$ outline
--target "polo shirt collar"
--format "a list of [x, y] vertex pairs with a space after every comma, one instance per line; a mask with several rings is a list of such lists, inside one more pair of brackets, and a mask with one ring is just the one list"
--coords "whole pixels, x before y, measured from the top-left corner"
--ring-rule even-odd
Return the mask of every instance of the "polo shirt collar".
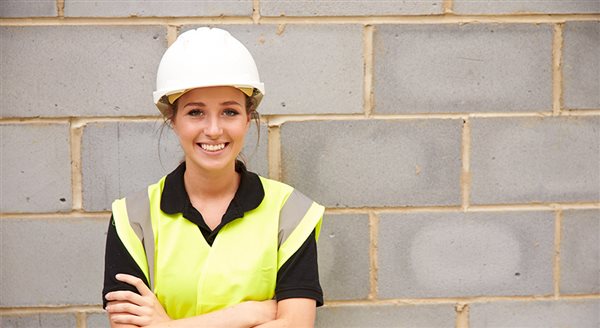
[[[244, 213], [254, 209], [258, 207], [264, 198], [264, 190], [262, 184], [258, 175], [248, 171], [243, 163], [237, 161], [235, 170], [240, 174], [240, 183], [236, 192], [224, 216], [220, 225], [223, 225], [237, 218], [243, 217]], [[190, 219], [187, 215], [193, 208], [188, 195], [185, 189], [184, 179], [184, 175], [186, 168], [185, 162], [182, 162], [174, 171], [167, 175], [162, 193], [161, 202], [161, 210], [168, 214], [173, 214], [182, 213], [186, 218]], [[194, 220], [189, 220], [197, 224]]]

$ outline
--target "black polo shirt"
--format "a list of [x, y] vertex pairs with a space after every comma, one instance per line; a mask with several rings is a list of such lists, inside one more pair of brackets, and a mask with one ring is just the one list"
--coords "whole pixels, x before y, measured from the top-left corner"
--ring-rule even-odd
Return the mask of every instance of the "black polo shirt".
[[[259, 206], [265, 195], [263, 187], [259, 177], [255, 173], [247, 171], [244, 165], [239, 160], [236, 164], [236, 170], [240, 175], [240, 184], [219, 225], [213, 231], [208, 227], [201, 214], [193, 206], [185, 189], [184, 181], [185, 163], [180, 164], [177, 168], [166, 177], [161, 199], [161, 210], [168, 214], [182, 213], [183, 217], [196, 224], [209, 245], [213, 243], [222, 227], [228, 223], [238, 219], [242, 219], [245, 212], [252, 210]], [[323, 305], [323, 294], [319, 281], [317, 259], [317, 249], [314, 230], [303, 244], [289, 260], [278, 270], [276, 283], [275, 296], [277, 300], [292, 298], [308, 298], [316, 300], [318, 306]], [[126, 290], [137, 292], [136, 288], [115, 279], [116, 273], [126, 273], [140, 278], [149, 285], [142, 271], [127, 250], [118, 236], [111, 216], [107, 237], [105, 259], [105, 269], [103, 295], [103, 305], [106, 306], [105, 295], [111, 291]]]

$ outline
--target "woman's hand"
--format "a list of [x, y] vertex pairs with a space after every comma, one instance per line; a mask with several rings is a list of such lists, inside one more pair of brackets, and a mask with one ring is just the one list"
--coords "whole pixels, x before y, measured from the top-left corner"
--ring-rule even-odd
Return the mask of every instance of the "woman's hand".
[[145, 284], [141, 279], [127, 274], [117, 274], [116, 279], [134, 286], [139, 291], [140, 295], [130, 291], [116, 291], [106, 294], [106, 298], [108, 302], [106, 309], [109, 314], [110, 321], [119, 324], [132, 324], [141, 327], [149, 326], [149, 325], [171, 321], [171, 319], [166, 313], [154, 294]]

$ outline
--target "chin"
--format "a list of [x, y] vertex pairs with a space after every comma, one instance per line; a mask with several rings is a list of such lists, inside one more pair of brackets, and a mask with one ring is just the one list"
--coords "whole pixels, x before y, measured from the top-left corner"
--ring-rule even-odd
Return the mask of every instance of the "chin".
[[198, 160], [186, 161], [186, 164], [193, 163], [192, 166], [193, 165], [203, 170], [208, 171], [215, 171], [215, 172], [230, 168], [235, 168], [235, 159], [232, 161], [216, 161]]

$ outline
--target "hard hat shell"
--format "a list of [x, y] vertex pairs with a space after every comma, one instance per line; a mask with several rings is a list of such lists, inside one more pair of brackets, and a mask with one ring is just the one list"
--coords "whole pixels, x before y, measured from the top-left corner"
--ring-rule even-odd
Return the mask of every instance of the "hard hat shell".
[[197, 29], [187, 31], [181, 34], [177, 39], [165, 52], [158, 67], [156, 82], [156, 90], [153, 94], [154, 102], [163, 115], [167, 116], [170, 105], [167, 96], [200, 87], [223, 86], [232, 86], [238, 88], [254, 88], [255, 103], [257, 107], [265, 93], [264, 84], [261, 82], [256, 64], [252, 56], [245, 46], [228, 32], [217, 28], [202, 27]]

